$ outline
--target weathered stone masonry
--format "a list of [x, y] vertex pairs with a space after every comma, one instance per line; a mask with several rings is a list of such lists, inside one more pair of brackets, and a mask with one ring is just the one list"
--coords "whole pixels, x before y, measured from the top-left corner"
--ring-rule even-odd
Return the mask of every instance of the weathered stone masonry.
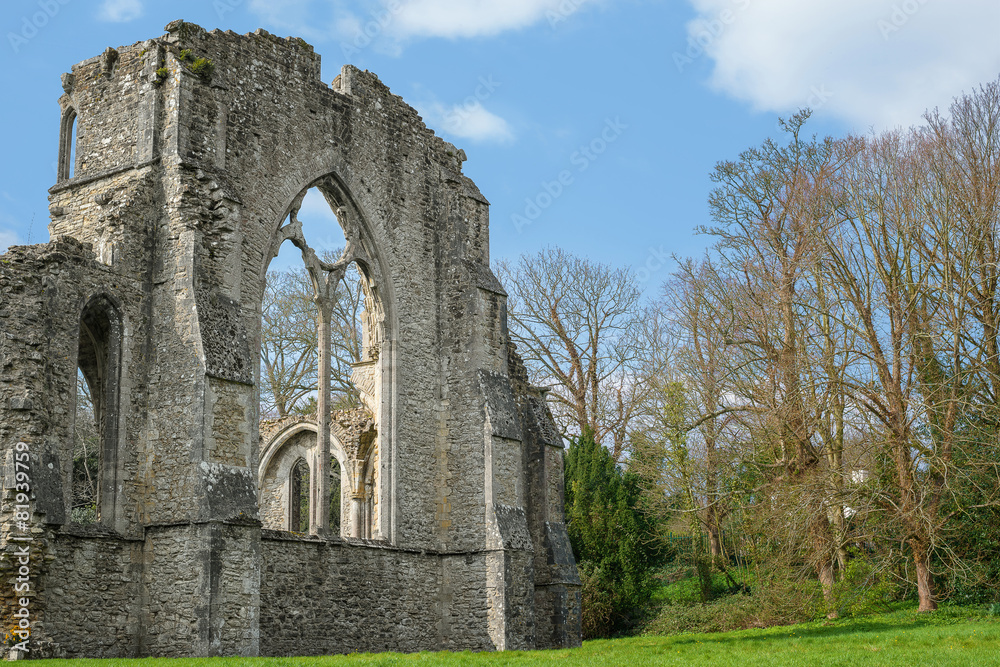
[[[541, 393], [531, 387], [507, 337], [505, 293], [489, 269], [488, 202], [462, 171], [463, 152], [432, 134], [414, 111], [370, 74], [346, 65], [331, 87], [320, 82], [319, 56], [302, 40], [214, 31], [175, 21], [163, 37], [104, 52], [63, 76], [59, 182], [50, 190], [51, 243], [13, 248], [0, 258], [0, 461], [4, 467], [0, 515], [0, 620], [7, 629], [16, 623], [14, 536], [31, 535], [31, 657], [319, 654], [360, 650], [511, 649], [574, 646], [580, 642], [579, 582], [565, 530], [562, 503], [562, 447]], [[264, 528], [282, 519], [268, 509], [281, 490], [264, 478], [257, 410], [260, 309], [267, 266], [281, 241], [294, 236], [294, 216], [303, 192], [318, 187], [334, 209], [365, 282], [370, 354], [355, 372], [374, 425], [365, 425], [368, 505], [355, 493], [357, 521], [344, 532], [365, 538], [308, 536]], [[94, 391], [100, 433], [99, 524], [79, 526], [69, 520], [77, 368]], [[16, 525], [16, 443], [30, 447], [31, 517], [27, 527]]]

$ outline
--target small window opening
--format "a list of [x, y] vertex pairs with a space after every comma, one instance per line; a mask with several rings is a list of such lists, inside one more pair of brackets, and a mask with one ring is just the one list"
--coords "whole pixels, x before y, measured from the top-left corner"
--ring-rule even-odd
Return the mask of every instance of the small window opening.
[[60, 130], [59, 158], [57, 180], [62, 181], [67, 180], [73, 177], [76, 154], [77, 132], [76, 120], [77, 116], [75, 109], [70, 108], [64, 113]]
[[297, 532], [308, 532], [309, 528], [310, 472], [309, 467], [304, 459], [299, 459], [292, 467], [290, 482], [289, 504], [290, 510], [289, 530]]

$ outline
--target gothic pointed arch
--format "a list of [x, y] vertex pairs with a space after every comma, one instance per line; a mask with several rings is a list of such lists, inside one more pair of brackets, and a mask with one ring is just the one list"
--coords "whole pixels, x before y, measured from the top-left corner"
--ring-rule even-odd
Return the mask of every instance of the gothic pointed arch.
[[[385, 482], [393, 479], [390, 468], [392, 459], [384, 453], [392, 451], [392, 409], [394, 392], [392, 355], [393, 327], [392, 287], [387, 278], [390, 274], [386, 268], [371, 226], [343, 180], [333, 171], [312, 180], [291, 196], [274, 229], [260, 272], [262, 280], [266, 277], [268, 265], [284, 242], [290, 242], [298, 248], [313, 284], [317, 304], [322, 310], [324, 294], [350, 265], [357, 268], [364, 300], [361, 322], [362, 338], [361, 357], [352, 367], [350, 379], [374, 422], [369, 451], [383, 454], [362, 459], [354, 458], [341, 467], [351, 472], [345, 474], [344, 482], [351, 489], [349, 506], [344, 509], [351, 536], [388, 540], [392, 533], [391, 488]], [[306, 194], [313, 189], [318, 190], [334, 214], [345, 239], [344, 250], [335, 262], [323, 261], [306, 237], [299, 215]], [[321, 485], [326, 476], [317, 471], [312, 507], [317, 510], [327, 504], [318, 497], [329, 493]], [[320, 448], [325, 429], [319, 429]], [[318, 515], [314, 523], [326, 524]]]
[[[97, 460], [93, 499], [93, 511], [89, 519], [111, 527], [115, 525], [118, 477], [119, 425], [120, 420], [122, 323], [121, 310], [112, 298], [102, 293], [89, 298], [81, 310], [78, 341], [77, 366], [89, 389], [90, 408], [96, 433]], [[67, 486], [70, 490], [70, 516], [85, 517], [89, 512], [79, 513], [77, 488], [82, 480], [75, 464], [74, 472]], [[82, 418], [77, 412], [83, 408], [78, 404], [74, 411], [75, 419]]]

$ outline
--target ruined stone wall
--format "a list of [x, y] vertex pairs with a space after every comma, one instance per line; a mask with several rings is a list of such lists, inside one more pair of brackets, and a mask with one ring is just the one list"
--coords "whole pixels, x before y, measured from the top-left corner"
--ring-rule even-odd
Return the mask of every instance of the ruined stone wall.
[[[43, 245], [12, 248], [0, 262], [0, 290], [6, 295], [0, 302], [0, 319], [4, 324], [0, 353], [4, 381], [0, 385], [0, 436], [6, 449], [21, 439], [31, 444], [34, 453], [49, 462], [59, 460], [58, 468], [45, 467], [48, 485], [41, 509], [48, 524], [65, 524], [64, 504], [68, 499], [77, 376], [77, 352], [80, 335], [80, 317], [85, 306], [96, 297], [105, 296], [117, 304], [122, 325], [121, 363], [123, 388], [128, 389], [131, 377], [141, 376], [145, 369], [147, 320], [142, 297], [143, 281], [122, 275], [96, 262], [90, 248], [68, 239]], [[125, 534], [136, 534], [139, 528], [135, 508], [142, 504], [142, 477], [137, 449], [123, 447], [117, 458], [114, 478], [118, 495], [114, 514], [105, 524]], [[137, 442], [144, 436], [146, 401], [142, 393], [125, 391], [113, 411], [123, 440]]]
[[[36, 486], [31, 500], [37, 641], [43, 655], [210, 655], [425, 648], [522, 648], [578, 643], [579, 589], [561, 515], [561, 452], [540, 394], [511, 381], [518, 364], [508, 355], [505, 295], [489, 268], [488, 202], [461, 170], [466, 154], [433, 134], [414, 111], [371, 74], [346, 65], [331, 86], [320, 81], [319, 57], [305, 41], [258, 32], [244, 36], [174, 21], [163, 37], [115, 49], [77, 65], [63, 80], [62, 109], [77, 116], [76, 168], [50, 190], [51, 244], [14, 249], [0, 259], [0, 453], [4, 462], [0, 551], [11, 549], [16, 442], [30, 443]], [[258, 497], [261, 448], [258, 422], [260, 309], [267, 267], [285, 233], [282, 224], [310, 186], [328, 197], [366, 279], [367, 328], [378, 331], [362, 374], [375, 428], [372, 455], [376, 493], [370, 504], [373, 542], [262, 537]], [[99, 536], [67, 525], [78, 341], [83, 308], [95, 298], [107, 298], [121, 346], [117, 362], [109, 495]], [[71, 607], [108, 582], [118, 585], [103, 616]], [[102, 639], [86, 634], [101, 617], [108, 631]], [[6, 591], [0, 601], [6, 623], [14, 603]], [[12, 574], [9, 558], [0, 563], [0, 579]], [[56, 601], [60, 585], [73, 589]], [[195, 71], [197, 58], [213, 65]]]
[[[204, 375], [251, 383], [263, 278], [276, 229], [296, 196], [316, 180], [333, 174], [361, 239], [369, 248], [380, 297], [387, 309], [387, 343], [381, 357], [382, 404], [380, 408], [380, 473], [383, 477], [379, 534], [400, 544], [425, 547], [471, 548], [482, 543], [483, 481], [459, 473], [483, 468], [483, 451], [462, 444], [482, 437], [475, 372], [490, 361], [479, 348], [468, 354], [469, 331], [459, 316], [468, 311], [476, 289], [473, 273], [489, 273], [487, 202], [461, 171], [462, 153], [427, 129], [415, 111], [368, 73], [347, 67], [331, 88], [318, 79], [319, 57], [301, 40], [277, 38], [263, 31], [243, 36], [175, 22], [167, 38], [119, 48], [116, 66], [106, 75], [100, 58], [76, 66], [69, 96], [80, 109], [80, 125], [106, 86], [131, 86], [142, 91], [142, 103], [130, 109], [144, 119], [126, 129], [117, 155], [160, 154], [163, 209], [155, 211], [154, 255], [159, 258], [152, 282], [154, 308], [173, 313], [156, 337], [171, 355], [181, 381], [172, 384], [166, 377], [150, 389], [157, 405], [169, 406], [175, 396], [204, 396], [204, 403], [189, 407], [187, 420], [168, 407], [154, 417], [156, 423], [202, 421], [215, 410]], [[154, 427], [157, 479], [187, 499], [205, 485], [192, 462], [206, 458], [207, 442], [198, 434], [183, 443], [172, 441], [177, 429]], [[81, 164], [75, 185], [53, 190], [53, 207], [66, 209], [51, 227], [54, 237], [93, 224], [89, 218], [81, 222], [71, 207], [95, 169]], [[164, 522], [199, 511], [162, 495], [150, 510], [152, 522]], [[209, 58], [215, 66], [210, 78], [190, 72], [190, 58]], [[162, 81], [154, 73], [161, 64], [170, 72]], [[136, 141], [150, 144], [130, 153], [128, 145]], [[100, 82], [76, 89], [75, 81]]]
[[119, 657], [139, 654], [140, 628], [142, 621], [142, 598], [143, 540], [129, 540], [95, 527], [74, 527], [49, 537], [46, 601], [43, 625], [45, 639], [38, 642], [34, 657]]
[[260, 604], [260, 580], [261, 566], [259, 526], [249, 523], [242, 525], [232, 523], [210, 522], [149, 529], [146, 534], [144, 573], [145, 591], [160, 591], [145, 602], [144, 615], [148, 620], [142, 636], [140, 655], [171, 656], [206, 655], [259, 655], [258, 619]]
[[139, 149], [141, 140], [139, 123], [144, 120], [144, 114], [137, 114], [133, 111], [147, 102], [148, 98], [154, 94], [152, 87], [140, 81], [145, 63], [154, 61], [155, 54], [143, 49], [131, 49], [119, 51], [108, 49], [103, 55], [92, 58], [76, 66], [72, 74], [65, 75], [63, 83], [68, 94], [60, 101], [64, 110], [71, 108], [77, 112], [74, 176], [111, 172], [130, 167], [152, 156], [140, 156]]
[[484, 553], [444, 555], [400, 549], [381, 544], [335, 540], [327, 542], [266, 530], [262, 540], [261, 635], [261, 656], [319, 655], [357, 651], [488, 650], [494, 648], [486, 629], [486, 601], [481, 591], [486, 569]]
[[525, 457], [523, 478], [527, 488], [527, 520], [533, 544], [533, 607], [535, 614], [534, 641], [537, 648], [571, 647], [580, 645], [582, 634], [581, 606], [582, 602], [581, 584], [565, 523], [564, 500], [564, 446], [544, 397], [544, 390], [529, 385], [525, 367], [512, 342], [508, 344], [509, 375], [523, 427]]
[[[123, 331], [120, 365], [130, 369], [143, 368], [145, 319], [141, 306], [142, 283], [122, 276], [96, 261], [90, 248], [70, 239], [42, 245], [12, 248], [0, 261], [0, 323], [0, 460], [3, 464], [3, 488], [0, 500], [0, 623], [10, 629], [18, 595], [13, 595], [18, 548], [29, 545], [30, 609], [37, 624], [32, 633], [41, 654], [55, 655], [76, 644], [92, 655], [125, 655], [137, 636], [139, 587], [134, 541], [142, 535], [136, 508], [141, 504], [142, 482], [136, 449], [121, 448], [107, 476], [114, 485], [114, 500], [102, 507], [102, 525], [64, 535], [69, 518], [80, 318], [85, 305], [97, 296], [107, 297], [119, 305]], [[111, 412], [126, 442], [142, 433], [144, 403], [142, 395], [129, 394]], [[15, 520], [19, 472], [26, 472], [30, 499], [27, 521]], [[27, 471], [14, 465], [19, 441], [27, 445]], [[88, 611], [81, 601], [103, 599], [107, 603]], [[94, 625], [102, 625], [102, 634], [91, 636]], [[31, 543], [18, 541], [30, 535]]]

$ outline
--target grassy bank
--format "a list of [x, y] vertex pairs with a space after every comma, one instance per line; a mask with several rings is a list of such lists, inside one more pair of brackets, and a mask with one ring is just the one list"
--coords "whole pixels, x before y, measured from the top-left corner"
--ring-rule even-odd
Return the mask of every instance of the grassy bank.
[[353, 655], [318, 658], [226, 658], [222, 659], [43, 661], [46, 666], [79, 665], [109, 666], [148, 665], [159, 667], [264, 667], [292, 665], [367, 666], [494, 666], [517, 665], [531, 666], [662, 665], [708, 665], [749, 667], [753, 665], [799, 666], [850, 665], [876, 665], [881, 666], [1000, 665], [1000, 618], [988, 616], [981, 609], [947, 608], [931, 614], [918, 614], [912, 608], [863, 618], [813, 622], [789, 626], [713, 634], [686, 634], [671, 636], [646, 636], [586, 642], [582, 649], [539, 652], [515, 652], [486, 654], [442, 653]]

